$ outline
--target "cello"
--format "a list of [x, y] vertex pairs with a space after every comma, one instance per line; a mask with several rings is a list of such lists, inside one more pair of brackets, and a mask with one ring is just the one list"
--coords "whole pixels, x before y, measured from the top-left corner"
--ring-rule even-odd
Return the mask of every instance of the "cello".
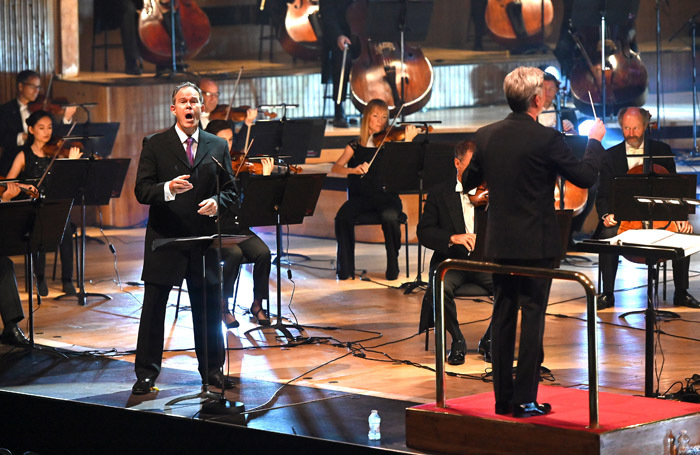
[[171, 0], [164, 5], [158, 0], [144, 0], [144, 5], [139, 16], [138, 30], [143, 58], [157, 65], [169, 65], [173, 60], [173, 42], [171, 38], [172, 22], [172, 12], [168, 5], [174, 9], [175, 25], [175, 51], [177, 59], [187, 59], [196, 55], [209, 41], [211, 29], [209, 19], [194, 0]]
[[316, 30], [320, 30], [318, 23], [318, 10], [319, 12], [318, 0], [295, 0], [287, 5], [287, 11], [284, 22], [279, 29], [279, 41], [282, 48], [294, 58], [299, 58], [303, 60], [314, 60], [320, 57], [321, 53], [321, 47]]
[[507, 47], [517, 47], [523, 44], [543, 41], [544, 36], [549, 30], [553, 20], [553, 6], [551, 0], [488, 0], [485, 16], [486, 25], [492, 34], [495, 40]]
[[357, 36], [361, 46], [360, 56], [353, 63], [350, 75], [351, 98], [354, 106], [361, 112], [371, 99], [380, 99], [386, 102], [392, 115], [396, 115], [397, 110], [402, 106], [405, 115], [416, 112], [424, 107], [430, 99], [434, 82], [434, 73], [430, 62], [419, 47], [406, 45], [402, 63], [400, 45], [392, 42], [375, 42], [364, 36], [363, 29], [367, 14], [367, 0], [357, 0], [349, 7], [346, 15], [353, 35]]

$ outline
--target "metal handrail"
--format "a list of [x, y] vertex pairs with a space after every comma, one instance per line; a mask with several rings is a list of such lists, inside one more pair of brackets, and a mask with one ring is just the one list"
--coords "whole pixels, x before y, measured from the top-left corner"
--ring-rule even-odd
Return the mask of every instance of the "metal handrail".
[[444, 278], [447, 271], [454, 270], [473, 271], [566, 280], [579, 282], [585, 290], [587, 303], [588, 372], [589, 388], [589, 428], [598, 428], [599, 424], [598, 395], [598, 383], [596, 321], [596, 310], [595, 289], [593, 284], [587, 276], [579, 272], [566, 271], [550, 269], [503, 265], [485, 262], [478, 262], [463, 260], [448, 259], [439, 264], [433, 273], [433, 300], [435, 311], [436, 384], [436, 406], [446, 408], [445, 385], [446, 381], [445, 372], [444, 288]]

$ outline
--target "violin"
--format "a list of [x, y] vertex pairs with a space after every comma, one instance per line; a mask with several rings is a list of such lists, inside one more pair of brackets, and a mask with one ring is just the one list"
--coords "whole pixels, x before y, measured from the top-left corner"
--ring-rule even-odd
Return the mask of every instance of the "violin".
[[483, 206], [488, 204], [489, 200], [489, 192], [487, 187], [485, 183], [483, 183], [477, 187], [475, 194], [471, 195], [472, 194], [468, 195], [469, 200], [471, 204], [475, 207]]
[[352, 34], [355, 38], [351, 41], [361, 43], [361, 51], [359, 57], [353, 62], [350, 78], [351, 98], [354, 106], [361, 112], [371, 99], [380, 99], [386, 102], [392, 115], [396, 115], [399, 108], [403, 107], [403, 114], [408, 115], [421, 109], [429, 102], [434, 82], [434, 75], [432, 66], [419, 47], [404, 45], [403, 67], [401, 56], [401, 48], [398, 43], [388, 42], [374, 42], [365, 36], [368, 0], [357, 0], [348, 8], [346, 15]]
[[5, 192], [7, 188], [9, 183], [16, 182], [18, 185], [20, 192], [25, 194], [29, 196], [34, 199], [39, 197], [39, 193], [35, 186], [22, 184], [15, 180], [9, 181], [0, 181], [0, 188], [5, 188], [0, 194]]
[[[247, 111], [252, 108], [246, 105], [242, 106], [229, 108], [227, 105], [219, 104], [209, 115], [209, 120], [216, 120], [218, 119], [231, 121], [236, 123], [245, 121], [247, 115]], [[273, 119], [277, 117], [276, 113], [264, 110], [258, 110], [258, 113], [270, 119]]]
[[139, 16], [138, 31], [143, 58], [155, 64], [167, 65], [172, 63], [173, 54], [171, 35], [171, 6], [175, 11], [175, 44], [177, 57], [187, 59], [198, 54], [210, 39], [211, 26], [208, 18], [194, 0], [172, 0], [162, 3], [158, 0], [144, 0], [142, 9]]
[[[232, 167], [234, 175], [238, 175], [240, 173], [246, 173], [250, 175], [263, 175], [263, 164], [258, 161], [251, 161], [241, 152], [234, 152], [232, 160]], [[287, 165], [290, 171], [290, 173], [297, 174], [302, 172], [302, 167], [294, 165]]]
[[321, 55], [321, 47], [316, 30], [320, 30], [320, 26], [318, 17], [319, 11], [319, 0], [295, 0], [287, 4], [287, 11], [284, 23], [280, 28], [279, 33], [279, 41], [282, 48], [293, 57], [305, 60], [317, 60]]
[[[388, 128], [383, 131], [373, 134], [373, 141], [375, 144], [379, 144], [383, 142], [399, 142], [405, 140], [406, 125], [401, 125], [393, 128]], [[425, 133], [426, 131], [429, 133], [433, 131], [433, 127], [429, 125], [427, 128], [424, 126], [417, 126], [417, 128], [420, 132]]]
[[56, 138], [53, 138], [42, 147], [42, 152], [48, 157], [54, 157], [57, 153], [59, 158], [70, 158], [71, 150], [76, 148], [82, 151], [84, 147], [82, 142], [74, 140], [68, 140]]
[[495, 40], [507, 47], [517, 47], [523, 44], [543, 41], [544, 35], [551, 26], [553, 19], [553, 6], [551, 0], [488, 0], [485, 16], [486, 25], [493, 35]]

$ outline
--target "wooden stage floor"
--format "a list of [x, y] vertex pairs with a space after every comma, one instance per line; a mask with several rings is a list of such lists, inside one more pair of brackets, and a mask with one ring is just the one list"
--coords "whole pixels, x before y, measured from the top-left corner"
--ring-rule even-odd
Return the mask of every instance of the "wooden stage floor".
[[[335, 241], [292, 236], [283, 240], [291, 255], [292, 265], [282, 267], [282, 316], [307, 327], [308, 342], [292, 347], [281, 347], [282, 341], [271, 330], [244, 333], [255, 325], [247, 319], [246, 310], [252, 300], [250, 270], [244, 267], [236, 312], [242, 327], [227, 332], [229, 345], [228, 372], [243, 381], [258, 380], [298, 385], [421, 403], [435, 400], [435, 375], [428, 369], [434, 366], [434, 343], [431, 339], [429, 352], [423, 349], [424, 335], [416, 335], [423, 292], [406, 295], [396, 287], [406, 280], [401, 256], [401, 277], [389, 283], [384, 280], [383, 246], [375, 244], [358, 243], [356, 266], [367, 271], [368, 280], [336, 281], [334, 271]], [[105, 229], [105, 233], [118, 252], [114, 257], [107, 246], [88, 241], [86, 259], [86, 291], [109, 294], [113, 300], [89, 299], [85, 307], [78, 306], [75, 299], [53, 300], [60, 290], [60, 281], [49, 282], [50, 294], [35, 311], [35, 337], [38, 344], [133, 362], [143, 289], [133, 283], [140, 278], [144, 229]], [[616, 307], [598, 312], [600, 390], [633, 395], [643, 395], [644, 321], [642, 314], [620, 319], [620, 313], [644, 307], [646, 269], [623, 260], [617, 279]], [[552, 372], [545, 384], [586, 389], [587, 376], [584, 291], [576, 284], [555, 281], [549, 304], [545, 337], [545, 364]], [[660, 322], [656, 360], [659, 392], [678, 391], [678, 384], [697, 373], [699, 310], [672, 307], [673, 287], [670, 271], [667, 299], [659, 307], [676, 311], [682, 319]], [[459, 315], [469, 348], [466, 365], [448, 368], [447, 393], [449, 398], [475, 394], [492, 390], [486, 375], [490, 367], [475, 351], [490, 318], [491, 302], [487, 299], [465, 300], [458, 303]], [[183, 292], [181, 312], [175, 320], [176, 292], [172, 292], [167, 316], [164, 367], [196, 373], [197, 364], [193, 350], [191, 312], [182, 309], [189, 303]], [[575, 254], [564, 267], [587, 274], [596, 283], [597, 268], [595, 255]], [[130, 390], [134, 379], [128, 377], [101, 385], [118, 393]], [[690, 293], [700, 297], [697, 259], [691, 262]], [[74, 383], [64, 385], [68, 397], [78, 391], [97, 384]], [[23, 284], [23, 257], [14, 257], [19, 284]], [[416, 277], [416, 246], [411, 245], [411, 281]], [[260, 231], [261, 238], [275, 251], [273, 232]], [[275, 306], [275, 271], [274, 265], [270, 282], [273, 310]], [[88, 235], [103, 238], [97, 228], [88, 228]], [[167, 390], [171, 385], [158, 381], [160, 390]], [[0, 388], [22, 392], [22, 386]], [[48, 258], [47, 277], [51, 272], [52, 258]], [[26, 313], [27, 294], [21, 291]], [[292, 280], [287, 279], [287, 270], [291, 270]], [[26, 332], [27, 319], [20, 325]]]

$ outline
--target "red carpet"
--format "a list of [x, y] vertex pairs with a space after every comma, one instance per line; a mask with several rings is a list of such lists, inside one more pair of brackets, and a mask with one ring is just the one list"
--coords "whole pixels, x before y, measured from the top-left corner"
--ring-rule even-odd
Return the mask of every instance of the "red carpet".
[[653, 422], [690, 414], [700, 413], [700, 405], [696, 404], [600, 392], [599, 397], [599, 415], [600, 427], [594, 430], [585, 428], [588, 424], [588, 391], [582, 390], [548, 386], [539, 386], [538, 403], [546, 402], [551, 404], [553, 409], [549, 415], [524, 419], [516, 419], [510, 416], [502, 416], [494, 413], [494, 396], [491, 392], [448, 400], [446, 409], [438, 409], [434, 403], [414, 407], [435, 412], [444, 412], [498, 420], [524, 422], [540, 425], [601, 433], [630, 426]]

